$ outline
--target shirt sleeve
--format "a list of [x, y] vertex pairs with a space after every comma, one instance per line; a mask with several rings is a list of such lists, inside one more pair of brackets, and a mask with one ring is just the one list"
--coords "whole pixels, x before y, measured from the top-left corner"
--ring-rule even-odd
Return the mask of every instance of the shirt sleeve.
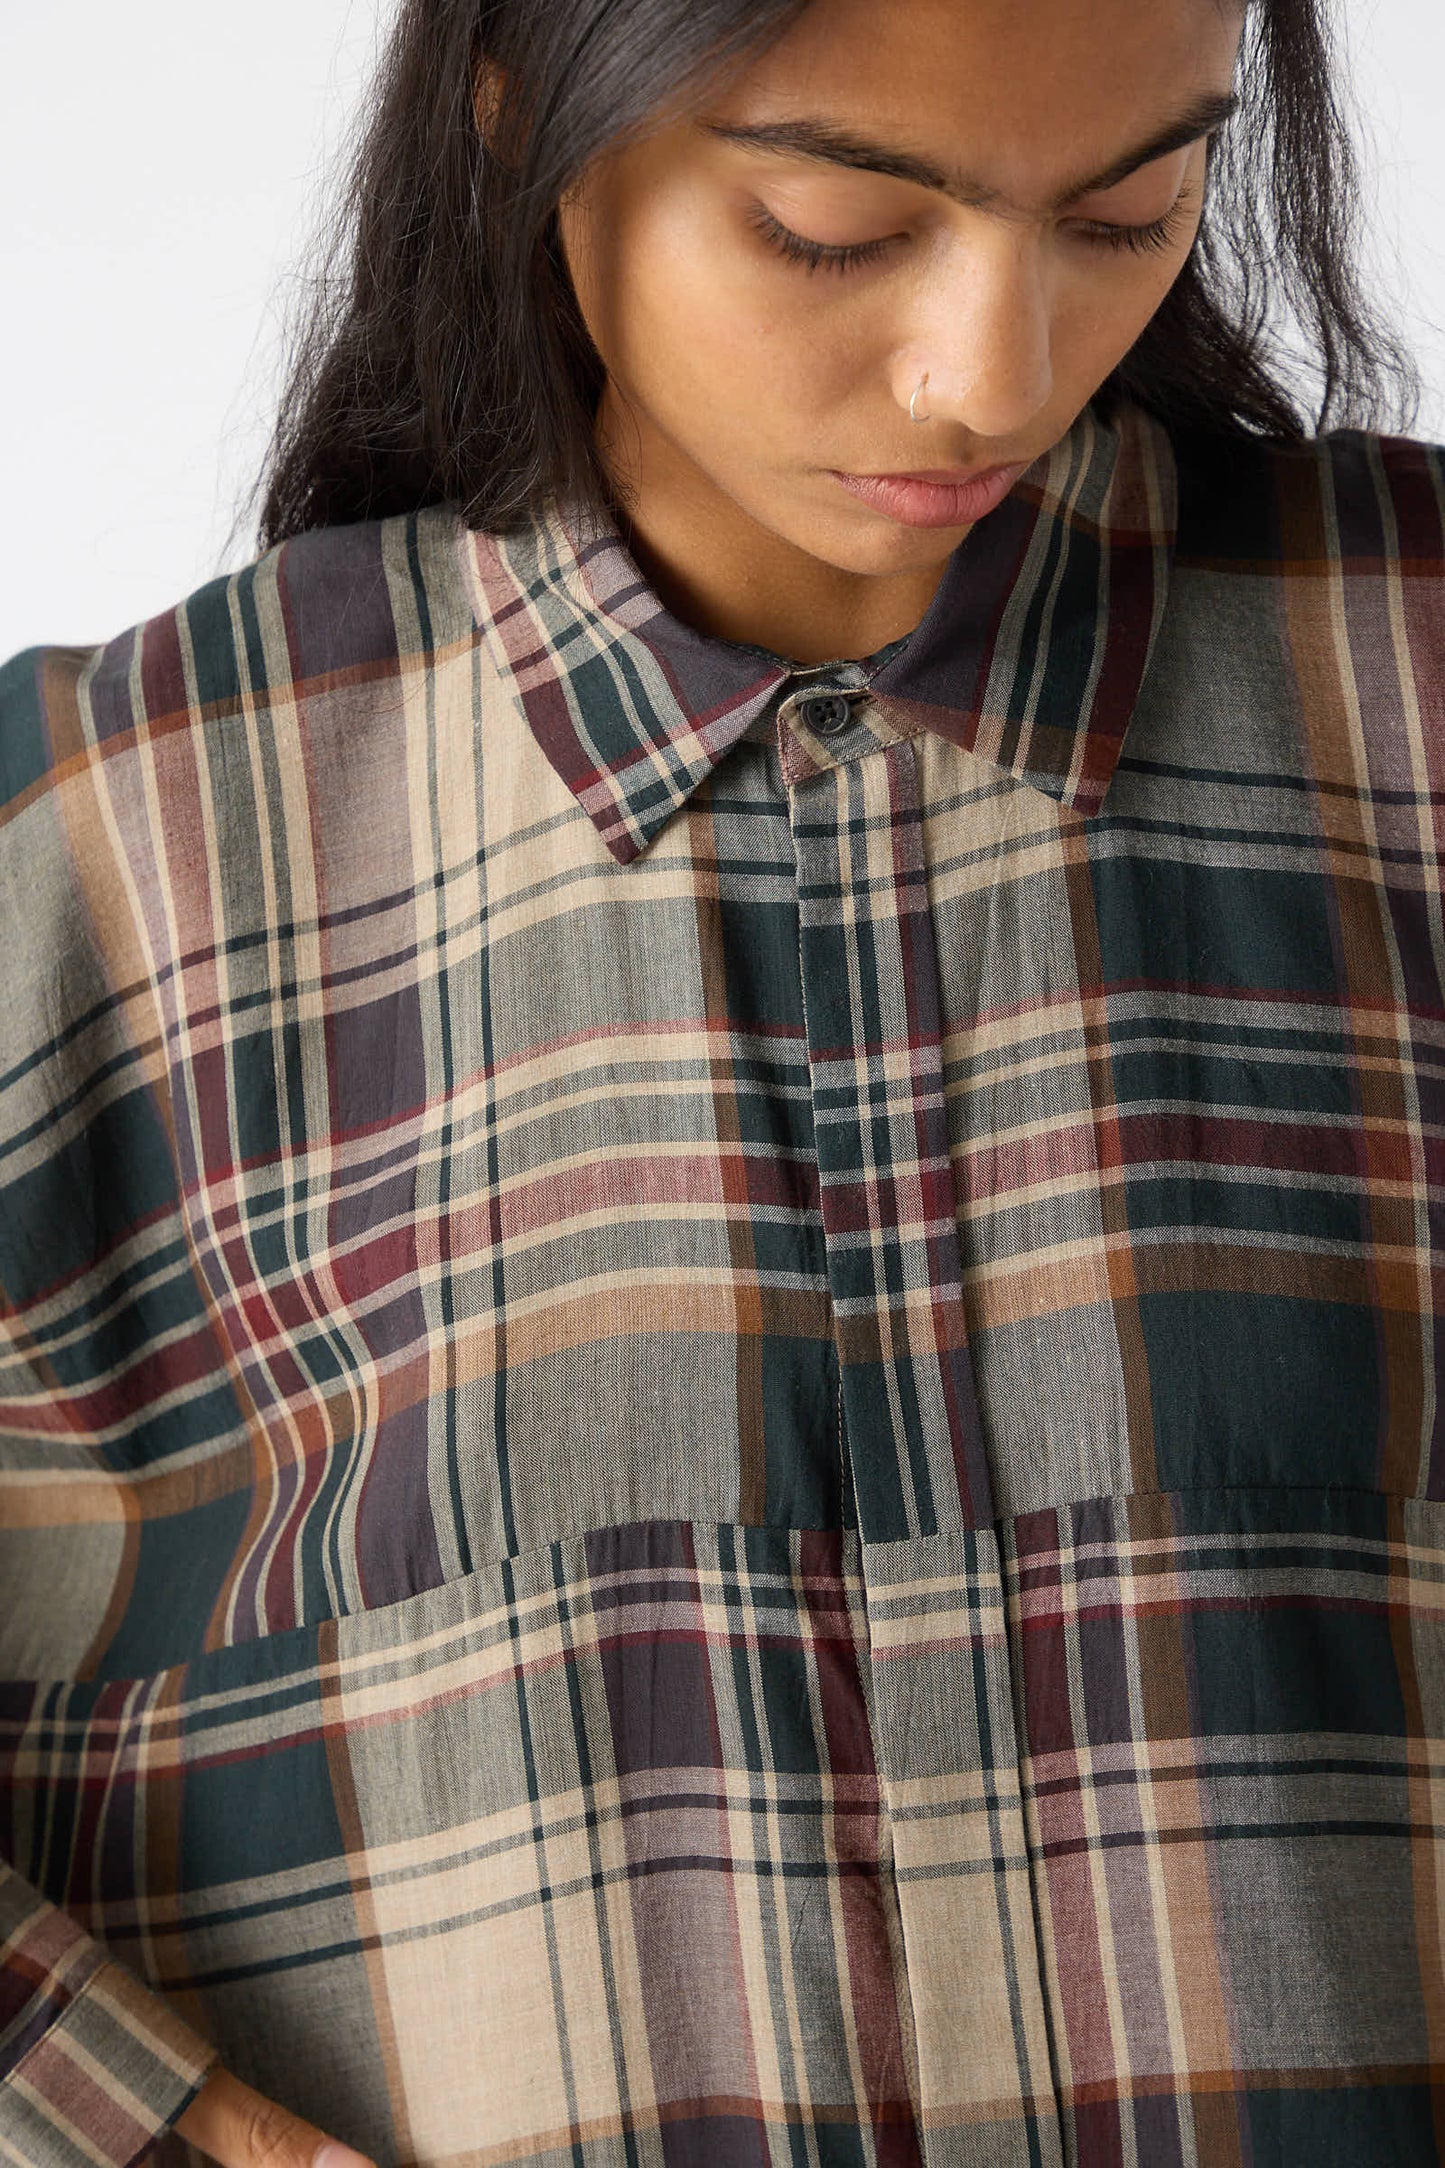
[[220, 2059], [216, 2049], [67, 1915], [0, 1860], [0, 2159], [32, 2168], [130, 2168], [184, 2110]]
[[[23, 1405], [57, 1378], [33, 1352], [46, 1286], [101, 1242], [84, 1158], [65, 1184], [53, 1179], [64, 1107], [116, 1050], [97, 1018], [111, 1013], [79, 870], [98, 827], [72, 832], [59, 804], [65, 789], [83, 792], [98, 755], [94, 713], [83, 726], [78, 685], [98, 661], [125, 687], [127, 642], [110, 649], [30, 649], [0, 667], [0, 1271], [0, 1368]], [[5, 2168], [119, 2168], [141, 2159], [196, 2094], [220, 2052], [73, 1917], [18, 1872], [3, 1849], [15, 1840], [0, 1834], [0, 2163]], [[106, 1590], [84, 1569], [67, 1577], [54, 1614], [35, 1609], [12, 1574], [0, 1569], [0, 1680], [65, 1674], [88, 1644], [94, 1621], [75, 1617], [78, 1590], [103, 1603]], [[0, 1383], [0, 1462], [20, 1471], [34, 1464], [35, 1432], [7, 1422], [6, 1386]], [[0, 1491], [0, 1533], [12, 1564], [28, 1533], [25, 1513], [10, 1527]], [[17, 1826], [0, 1795], [0, 1832]], [[5, 1753], [0, 1750], [0, 1789], [7, 1784]]]

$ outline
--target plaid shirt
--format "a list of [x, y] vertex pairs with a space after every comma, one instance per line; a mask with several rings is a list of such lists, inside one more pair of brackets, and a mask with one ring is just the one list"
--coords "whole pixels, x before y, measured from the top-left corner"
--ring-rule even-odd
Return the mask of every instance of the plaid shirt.
[[1445, 2160], [1445, 1432], [1436, 1323], [1445, 1269], [1445, 447], [1346, 429], [1288, 448], [1213, 442], [1092, 406], [959, 546], [920, 626], [872, 656], [813, 667], [698, 633], [663, 609], [619, 537], [565, 504], [511, 538], [466, 530], [449, 506], [298, 536], [103, 645], [27, 649], [0, 673], [0, 1588], [0, 2159], [55, 2168], [198, 2159], [169, 2128], [215, 2060], [381, 2162], [632, 2168], [1198, 2168]]

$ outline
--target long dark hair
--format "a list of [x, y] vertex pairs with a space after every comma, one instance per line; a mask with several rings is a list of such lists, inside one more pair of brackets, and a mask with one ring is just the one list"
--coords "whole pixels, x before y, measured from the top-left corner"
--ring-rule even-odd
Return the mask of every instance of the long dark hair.
[[[577, 306], [557, 234], [556, 207], [591, 158], [683, 101], [690, 89], [748, 64], [803, 15], [811, 0], [403, 0], [342, 176], [344, 198], [320, 236], [322, 265], [285, 360], [283, 398], [263, 469], [237, 519], [261, 497], [258, 538], [262, 550], [300, 531], [452, 502], [471, 528], [509, 532], [555, 491], [616, 507], [617, 490], [600, 463], [591, 423], [605, 373]], [[1211, 144], [1204, 221], [1183, 268], [1142, 335], [1094, 396], [1105, 416], [1122, 393], [1165, 422], [1288, 441], [1336, 426], [1410, 428], [1421, 386], [1411, 359], [1363, 297], [1356, 266], [1359, 189], [1325, 0], [1250, 0], [1239, 58], [1239, 110]], [[525, 93], [504, 98], [480, 130], [473, 88], [482, 54]], [[1322, 381], [1316, 413], [1305, 412], [1288, 382], [1291, 339]], [[1390, 378], [1404, 401], [1397, 415], [1384, 405]]]

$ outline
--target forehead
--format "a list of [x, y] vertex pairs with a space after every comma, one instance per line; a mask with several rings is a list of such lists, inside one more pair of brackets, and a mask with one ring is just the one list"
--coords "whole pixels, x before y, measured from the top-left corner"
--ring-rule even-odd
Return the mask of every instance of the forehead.
[[[785, 128], [801, 119], [825, 119], [838, 134], [902, 151], [897, 177], [944, 189], [961, 201], [1010, 207], [1051, 208], [1206, 100], [1229, 92], [1245, 13], [1233, 0], [1081, 0], [978, 0], [816, 0], [768, 49], [735, 65], [692, 103], [697, 122]], [[1185, 142], [1216, 123], [1219, 115], [1205, 112]]]

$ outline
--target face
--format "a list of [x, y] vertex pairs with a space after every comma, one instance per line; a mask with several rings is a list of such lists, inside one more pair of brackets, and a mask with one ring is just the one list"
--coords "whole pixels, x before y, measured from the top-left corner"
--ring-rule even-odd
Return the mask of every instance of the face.
[[[1200, 221], [1209, 144], [1203, 134], [1063, 203], [1080, 181], [1104, 174], [1205, 98], [1230, 93], [1243, 14], [1212, 0], [899, 0], [818, 0], [765, 56], [689, 95], [659, 125], [594, 161], [558, 214], [562, 244], [584, 318], [608, 372], [595, 430], [610, 469], [636, 491], [629, 539], [667, 601], [705, 629], [808, 660], [863, 653], [916, 623], [971, 519], [918, 527], [848, 490], [836, 477], [1031, 463], [1064, 433], [1154, 313], [1182, 267]], [[928, 163], [950, 186], [731, 139], [717, 131], [808, 119]], [[926, 370], [921, 426], [908, 406]]]

